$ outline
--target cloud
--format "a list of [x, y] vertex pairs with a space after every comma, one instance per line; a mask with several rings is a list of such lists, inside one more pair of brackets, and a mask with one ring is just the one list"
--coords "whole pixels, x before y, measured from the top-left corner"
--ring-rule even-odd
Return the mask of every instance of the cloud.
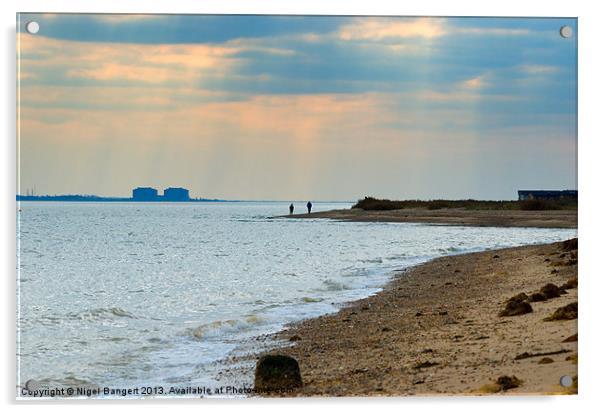
[[369, 40], [378, 41], [395, 39], [418, 38], [423, 38], [430, 39], [442, 36], [446, 33], [444, 22], [442, 19], [420, 18], [413, 19], [399, 18], [386, 19], [378, 18], [360, 18], [340, 28], [338, 34], [339, 38], [346, 41], [359, 40]]
[[29, 74], [51, 81], [52, 77], [43, 75], [55, 70], [58, 75], [68, 78], [88, 79], [95, 81], [104, 81], [158, 84], [168, 82], [191, 84], [209, 72], [225, 74], [231, 71], [237, 60], [234, 56], [243, 50], [239, 48], [203, 44], [179, 45], [147, 45], [120, 43], [116, 44], [81, 42], [52, 39], [20, 33], [19, 38], [22, 68]]
[[127, 24], [141, 22], [148, 22], [160, 20], [164, 19], [168, 16], [159, 14], [100, 14], [96, 15], [92, 15], [94, 19], [100, 22], [114, 24]]
[[454, 28], [453, 31], [455, 33], [473, 35], [484, 36], [488, 35], [497, 36], [527, 36], [532, 34], [532, 31], [527, 29], [507, 28], [489, 28], [475, 27], [469, 28], [463, 27], [465, 28]]
[[523, 72], [534, 75], [539, 74], [548, 74], [555, 73], [559, 71], [559, 68], [555, 66], [545, 65], [528, 64], [526, 65], [522, 65], [520, 68]]
[[487, 86], [488, 85], [485, 79], [487, 75], [481, 75], [461, 82], [461, 86], [468, 89], [481, 89]]

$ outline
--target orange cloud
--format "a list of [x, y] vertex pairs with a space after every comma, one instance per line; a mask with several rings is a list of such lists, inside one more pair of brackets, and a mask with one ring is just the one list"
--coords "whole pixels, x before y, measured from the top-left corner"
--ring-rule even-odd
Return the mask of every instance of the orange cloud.
[[[209, 71], [220, 73], [229, 73], [238, 60], [232, 56], [241, 51], [241, 48], [202, 44], [150, 45], [119, 43], [108, 44], [104, 43], [84, 42], [50, 39], [42, 36], [20, 33], [18, 41], [19, 50], [22, 56], [21, 67], [29, 73], [37, 71], [43, 72], [52, 68], [63, 71], [69, 77], [97, 80], [134, 81], [157, 84], [169, 81], [173, 82], [188, 83], [200, 78]], [[29, 57], [35, 54], [35, 58]]]
[[462, 82], [461, 85], [463, 88], [472, 89], [480, 89], [488, 85], [485, 79], [486, 75], [482, 75], [467, 80]]
[[443, 19], [427, 18], [406, 19], [392, 18], [394, 19], [371, 18], [357, 19], [354, 23], [343, 26], [338, 33], [339, 38], [343, 40], [371, 40], [378, 41], [382, 40], [419, 37], [423, 38], [430, 39], [442, 36], [446, 34], [446, 30]]

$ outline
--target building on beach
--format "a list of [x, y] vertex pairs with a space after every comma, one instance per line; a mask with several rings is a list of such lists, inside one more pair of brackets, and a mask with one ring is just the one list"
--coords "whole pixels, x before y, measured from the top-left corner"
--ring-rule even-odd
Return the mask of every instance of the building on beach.
[[578, 190], [518, 190], [518, 197], [519, 201], [532, 200], [577, 200], [578, 194]]
[[172, 201], [176, 202], [189, 201], [190, 199], [189, 194], [189, 190], [184, 188], [177, 188], [171, 187], [164, 190], [163, 201]]
[[159, 199], [158, 193], [157, 189], [149, 187], [139, 187], [132, 190], [132, 199], [135, 201], [158, 201]]

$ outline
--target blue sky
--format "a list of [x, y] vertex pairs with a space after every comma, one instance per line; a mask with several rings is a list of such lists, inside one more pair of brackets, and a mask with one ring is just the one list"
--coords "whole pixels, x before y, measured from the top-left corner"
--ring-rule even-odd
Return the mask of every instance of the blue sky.
[[[393, 198], [461, 198], [514, 199], [517, 189], [532, 188], [561, 189], [576, 188], [576, 35], [566, 40], [559, 35], [559, 27], [569, 25], [577, 32], [576, 19], [335, 17], [313, 16], [43, 15], [24, 14], [19, 24], [21, 141], [20, 166], [21, 190], [35, 186], [38, 192], [127, 195], [134, 186], [187, 186], [195, 196], [247, 199], [302, 199], [347, 200], [370, 195]], [[25, 22], [37, 20], [42, 30], [34, 36], [24, 32]]]

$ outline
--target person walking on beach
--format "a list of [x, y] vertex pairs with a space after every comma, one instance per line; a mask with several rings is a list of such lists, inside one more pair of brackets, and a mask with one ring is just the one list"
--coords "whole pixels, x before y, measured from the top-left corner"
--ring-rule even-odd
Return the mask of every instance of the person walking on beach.
[[307, 206], [308, 212], [308, 214], [311, 214], [312, 205], [311, 201], [309, 201], [306, 206]]
[[289, 211], [290, 215], [292, 215], [294, 211], [294, 206], [292, 202], [289, 207]]

